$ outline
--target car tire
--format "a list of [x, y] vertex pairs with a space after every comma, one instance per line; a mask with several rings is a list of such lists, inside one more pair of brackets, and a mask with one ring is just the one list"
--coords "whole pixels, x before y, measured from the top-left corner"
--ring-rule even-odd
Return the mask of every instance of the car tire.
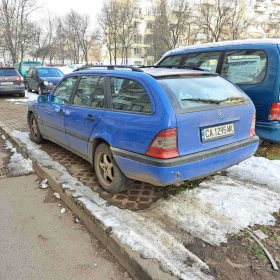
[[19, 97], [25, 97], [25, 92], [21, 93], [19, 93]]
[[32, 113], [29, 118], [29, 123], [31, 139], [34, 142], [38, 144], [42, 143], [45, 140], [40, 132], [38, 124], [36, 119], [33, 113]]
[[32, 92], [32, 89], [30, 88], [28, 83], [26, 81], [26, 88], [28, 92]]
[[38, 88], [38, 93], [39, 95], [43, 95], [43, 89], [41, 85], [39, 85]]
[[129, 184], [131, 184], [132, 180], [128, 179], [122, 172], [115, 161], [109, 146], [105, 143], [101, 143], [96, 149], [94, 156], [94, 166], [97, 177], [100, 184], [103, 189], [108, 192], [114, 194], [122, 191], [128, 188]]

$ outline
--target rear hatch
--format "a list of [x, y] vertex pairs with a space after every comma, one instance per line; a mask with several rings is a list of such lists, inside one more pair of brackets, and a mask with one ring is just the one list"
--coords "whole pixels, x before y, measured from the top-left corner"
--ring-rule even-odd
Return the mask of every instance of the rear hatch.
[[15, 85], [19, 85], [23, 83], [23, 79], [19, 73], [15, 68], [0, 68], [0, 86], [3, 87], [7, 87]]
[[255, 113], [255, 109], [249, 98], [237, 87], [226, 80], [214, 74], [206, 74], [193, 73], [176, 76], [165, 77], [157, 79], [169, 97], [175, 112], [177, 120], [178, 150], [179, 155], [181, 156], [214, 148], [236, 142], [250, 137], [250, 131], [253, 117]]

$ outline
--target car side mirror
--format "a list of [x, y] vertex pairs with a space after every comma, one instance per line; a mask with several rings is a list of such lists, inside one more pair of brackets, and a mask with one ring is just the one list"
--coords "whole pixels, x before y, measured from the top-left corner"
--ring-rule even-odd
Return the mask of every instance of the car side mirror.
[[49, 102], [50, 98], [50, 95], [42, 95], [37, 98], [38, 103], [45, 103]]

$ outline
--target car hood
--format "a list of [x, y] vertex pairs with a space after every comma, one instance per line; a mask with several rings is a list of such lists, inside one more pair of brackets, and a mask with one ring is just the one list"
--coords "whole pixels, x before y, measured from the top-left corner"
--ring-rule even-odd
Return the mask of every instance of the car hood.
[[40, 77], [42, 81], [44, 81], [51, 82], [55, 84], [59, 82], [63, 77]]

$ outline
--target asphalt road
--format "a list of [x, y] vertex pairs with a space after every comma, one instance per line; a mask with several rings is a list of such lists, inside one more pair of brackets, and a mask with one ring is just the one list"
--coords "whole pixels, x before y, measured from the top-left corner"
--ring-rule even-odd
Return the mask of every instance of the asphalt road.
[[[38, 178], [36, 174], [32, 174], [27, 176], [4, 178], [0, 178], [0, 280], [7, 280], [26, 279], [30, 280], [37, 279], [43, 280], [78, 279], [105, 280], [109, 279], [114, 280], [126, 280], [131, 279], [128, 274], [106, 250], [99, 242], [96, 238], [89, 234], [85, 227], [80, 223], [75, 223], [75, 218], [66, 207], [66, 214], [61, 214], [60, 210], [63, 206], [61, 201], [55, 198], [51, 189], [43, 190], [38, 188]], [[10, 155], [4, 151], [4, 142], [0, 138], [0, 169], [6, 165]]]

